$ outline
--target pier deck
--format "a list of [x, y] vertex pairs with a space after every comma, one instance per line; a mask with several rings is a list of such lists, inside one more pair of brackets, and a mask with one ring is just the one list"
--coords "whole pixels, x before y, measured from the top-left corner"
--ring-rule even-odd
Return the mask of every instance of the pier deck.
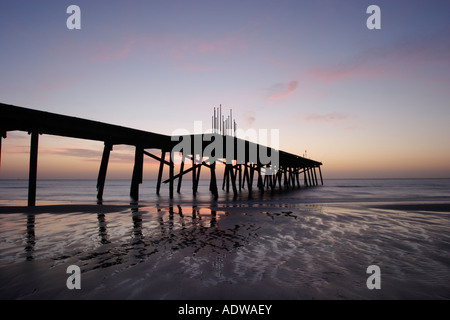
[[[160, 162], [156, 192], [160, 193], [161, 183], [168, 183], [170, 198], [173, 198], [174, 182], [178, 181], [177, 192], [179, 192], [184, 174], [191, 173], [193, 194], [196, 194], [202, 166], [210, 170], [210, 190], [217, 199], [218, 191], [216, 173], [216, 164], [221, 163], [225, 165], [222, 188], [229, 192], [231, 187], [235, 195], [246, 186], [251, 191], [257, 173], [257, 188], [263, 192], [266, 189], [282, 188], [287, 189], [297, 187], [318, 185], [319, 178], [322, 185], [323, 183], [321, 168], [322, 163], [235, 137], [215, 133], [171, 136], [90, 120], [0, 103], [0, 165], [1, 163], [1, 143], [9, 131], [23, 131], [31, 134], [28, 202], [28, 206], [35, 206], [36, 199], [37, 160], [39, 135], [44, 134], [105, 142], [97, 182], [97, 199], [102, 200], [110, 153], [115, 145], [129, 145], [135, 147], [135, 159], [130, 190], [130, 196], [134, 202], [139, 200], [139, 186], [142, 182], [144, 154]], [[179, 164], [179, 173], [175, 174], [175, 164], [174, 160], [175, 148], [181, 156], [182, 160]], [[163, 170], [167, 166], [169, 170], [169, 179], [162, 181]], [[159, 156], [148, 151], [149, 149], [161, 151]], [[190, 164], [190, 168], [184, 169], [186, 161]], [[181, 145], [185, 147], [180, 150], [176, 149]], [[299, 178], [303, 173], [303, 179]]]

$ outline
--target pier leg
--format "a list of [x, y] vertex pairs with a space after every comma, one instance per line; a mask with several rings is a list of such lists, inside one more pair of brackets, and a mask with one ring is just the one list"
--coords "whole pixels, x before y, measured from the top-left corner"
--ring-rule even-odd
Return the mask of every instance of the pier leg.
[[234, 170], [232, 164], [230, 164], [229, 174], [231, 175], [231, 180], [234, 196], [235, 198], [237, 195], [236, 178], [236, 175]]
[[262, 177], [261, 172], [261, 167], [258, 163], [257, 167], [258, 177], [258, 181], [257, 185], [260, 190], [260, 191], [264, 191], [264, 186]]
[[312, 181], [311, 183], [311, 179], [310, 168], [308, 168], [307, 172], [308, 176], [309, 186], [313, 186]]
[[162, 151], [161, 157], [159, 170], [158, 175], [156, 191], [156, 192], [159, 196], [160, 190], [161, 182], [163, 171], [164, 163], [166, 152], [164, 151]]
[[255, 168], [253, 164], [249, 169], [250, 169], [250, 173], [248, 181], [248, 187], [249, 191], [252, 191], [252, 189], [254, 177]]
[[318, 167], [320, 176], [321, 183], [323, 186], [323, 180], [321, 171], [321, 167], [320, 166]]
[[214, 163], [210, 163], [210, 171], [211, 175], [210, 182], [210, 190], [213, 194], [216, 200], [218, 197], [218, 192], [217, 185], [216, 176], [215, 172], [216, 162], [212, 162]]
[[317, 176], [316, 171], [316, 167], [313, 167], [313, 175], [314, 185], [317, 186], [318, 184]]
[[1, 167], [1, 153], [2, 145], [3, 135], [0, 134], [0, 169]]
[[288, 188], [288, 184], [287, 173], [287, 168], [285, 168], [284, 171], [284, 187], [287, 188]]
[[183, 155], [182, 157], [182, 161], [180, 167], [180, 174], [178, 178], [177, 193], [180, 193], [182, 180], [183, 174], [182, 175], [184, 168], [184, 161], [185, 159]]
[[196, 184], [196, 175], [197, 171], [196, 170], [196, 154], [193, 154], [192, 159], [192, 187], [194, 198], [196, 194], [195, 186]]
[[292, 188], [295, 188], [295, 178], [294, 174], [293, 169], [291, 166], [289, 169], [289, 173], [290, 183], [292, 184]]
[[244, 170], [242, 184], [243, 188], [245, 187], [245, 183], [247, 179], [247, 185], [249, 182], [249, 173], [247, 163], [246, 163], [242, 166], [244, 166]]
[[102, 157], [97, 183], [97, 199], [101, 201], [103, 198], [103, 194], [106, 176], [109, 159], [110, 155], [110, 151], [112, 150], [112, 144], [105, 142], [105, 144]]
[[297, 183], [297, 186], [300, 190], [301, 186], [299, 180], [299, 171], [298, 168], [295, 174]]
[[226, 192], [229, 192], [230, 173], [230, 165], [226, 163], [225, 166], [222, 185], [222, 190], [225, 190], [225, 185], [226, 187]]
[[278, 185], [280, 190], [282, 189], [282, 185], [281, 181], [282, 179], [282, 175], [281, 168], [280, 168], [277, 173], [278, 181]]
[[143, 149], [142, 147], [136, 146], [135, 153], [135, 162], [134, 166], [131, 186], [130, 191], [130, 195], [132, 199], [132, 200], [137, 202], [139, 199], [139, 186], [142, 182], [143, 174], [143, 155], [144, 157]]
[[29, 176], [28, 199], [28, 206], [35, 206], [36, 200], [36, 193], [37, 171], [38, 149], [39, 134], [33, 131], [31, 134], [30, 156], [29, 171]]
[[6, 138], [6, 131], [4, 131], [0, 130], [0, 169], [1, 167], [1, 158], [2, 142], [3, 138]]
[[242, 187], [242, 165], [239, 164], [237, 168], [238, 168], [239, 176], [239, 191], [241, 191]]
[[[193, 187], [194, 187], [194, 194], [196, 194], [198, 189], [199, 179], [200, 181], [200, 175], [202, 164], [201, 162], [198, 166], [197, 164], [198, 170], [196, 174], [196, 179], [195, 183]], [[193, 169], [196, 170], [197, 170], [197, 168]]]
[[230, 164], [226, 164], [226, 192], [228, 193], [230, 189], [230, 178], [231, 172], [230, 172], [232, 169]]
[[169, 185], [169, 195], [170, 199], [173, 199], [174, 187], [174, 168], [173, 155], [172, 152], [169, 153], [170, 157], [169, 164], [170, 162], [169, 169], [169, 180], [170, 178]]
[[304, 178], [304, 183], [305, 187], [308, 187], [307, 177], [306, 168], [303, 168]]

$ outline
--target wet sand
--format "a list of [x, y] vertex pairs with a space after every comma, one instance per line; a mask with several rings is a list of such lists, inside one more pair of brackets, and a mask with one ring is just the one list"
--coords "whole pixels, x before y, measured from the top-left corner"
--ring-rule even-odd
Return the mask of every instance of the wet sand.
[[[31, 209], [23, 207], [0, 207], [1, 216], [0, 297], [4, 299], [211, 299], [271, 299], [450, 299], [450, 223], [449, 204], [439, 203], [369, 204], [355, 203], [268, 205], [262, 203], [251, 207], [223, 205], [215, 206], [165, 207], [121, 205], [47, 205]], [[70, 290], [66, 287], [67, 267], [74, 264], [81, 268], [81, 290]], [[381, 290], [368, 290], [366, 283], [368, 276], [366, 270], [369, 265], [378, 265], [381, 270]]]

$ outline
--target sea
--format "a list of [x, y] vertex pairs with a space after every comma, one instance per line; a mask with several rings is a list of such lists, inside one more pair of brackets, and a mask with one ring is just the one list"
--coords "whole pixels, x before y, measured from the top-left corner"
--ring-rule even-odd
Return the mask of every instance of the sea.
[[215, 200], [209, 190], [209, 181], [200, 181], [197, 194], [193, 194], [191, 181], [185, 180], [179, 193], [175, 192], [173, 199], [169, 198], [168, 185], [163, 185], [160, 194], [156, 194], [156, 183], [151, 179], [140, 185], [139, 201], [130, 201], [130, 180], [106, 180], [103, 202], [97, 202], [96, 180], [38, 180], [36, 208], [27, 207], [28, 182], [24, 180], [0, 180], [0, 300], [61, 299], [200, 300], [441, 300], [450, 300], [450, 179], [325, 179], [322, 185], [260, 192], [256, 187], [251, 193], [244, 188], [235, 196], [232, 190], [228, 192], [219, 186], [219, 197]]

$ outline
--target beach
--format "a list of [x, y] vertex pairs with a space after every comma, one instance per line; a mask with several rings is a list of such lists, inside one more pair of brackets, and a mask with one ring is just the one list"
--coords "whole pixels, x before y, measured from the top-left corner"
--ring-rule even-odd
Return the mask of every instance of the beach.
[[[292, 300], [427, 299], [450, 299], [450, 201], [446, 201], [445, 190], [449, 180], [435, 182], [439, 185], [434, 191], [422, 192], [422, 198], [413, 200], [415, 194], [405, 184], [389, 197], [381, 197], [382, 192], [362, 181], [328, 182], [332, 186], [293, 191], [283, 195], [245, 200], [208, 202], [200, 196], [198, 201], [185, 199], [178, 203], [139, 203], [113, 202], [102, 205], [85, 202], [44, 201], [34, 208], [27, 208], [20, 202], [3, 201], [0, 207], [0, 298], [5, 299], [137, 299], [162, 300]], [[66, 269], [73, 264], [80, 268], [81, 289], [68, 289], [66, 282], [70, 275]], [[380, 268], [381, 289], [369, 289], [367, 268], [373, 264]], [[364, 195], [354, 193], [357, 184], [364, 187]], [[404, 191], [413, 197], [406, 197]]]

